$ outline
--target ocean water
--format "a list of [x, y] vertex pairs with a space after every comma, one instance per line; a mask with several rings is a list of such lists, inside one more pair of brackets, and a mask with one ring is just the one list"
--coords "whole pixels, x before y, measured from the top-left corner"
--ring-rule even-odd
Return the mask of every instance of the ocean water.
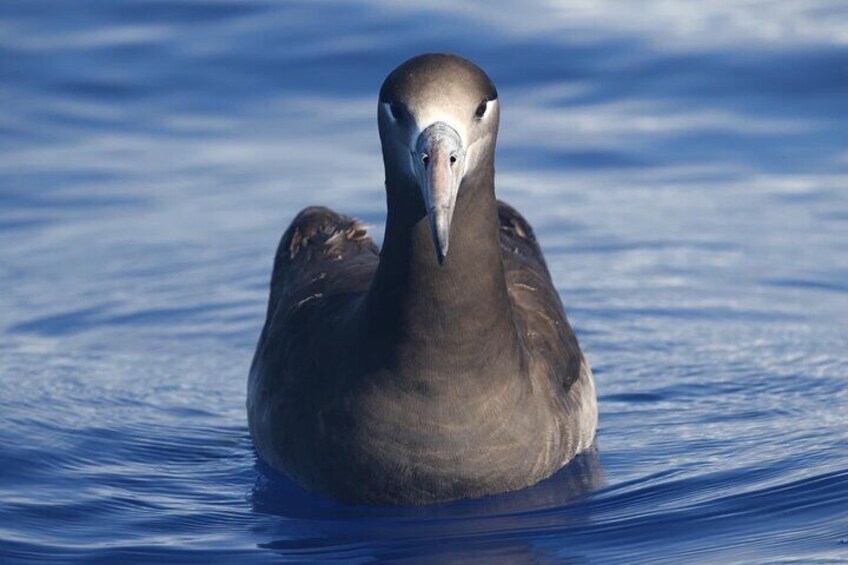
[[[188, 0], [25, 0], [0, 5], [0, 563], [559, 562], [848, 562], [848, 8], [841, 0], [654, 2], [555, 0], [453, 2]], [[601, 410], [597, 448], [535, 488], [485, 499], [414, 508], [345, 507], [308, 494], [258, 461], [248, 434], [244, 407], [247, 370], [263, 320], [271, 263], [278, 238], [299, 208], [320, 203], [364, 219], [380, 239], [385, 208], [375, 116], [377, 91], [384, 76], [403, 59], [423, 51], [457, 51], [482, 65], [499, 85], [502, 113], [497, 182], [499, 196], [519, 208], [535, 226], [568, 313], [596, 375]]]

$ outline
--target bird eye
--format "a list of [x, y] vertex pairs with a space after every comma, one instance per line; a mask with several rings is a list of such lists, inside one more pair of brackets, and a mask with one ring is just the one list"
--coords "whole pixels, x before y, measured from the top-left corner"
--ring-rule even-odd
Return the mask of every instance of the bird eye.
[[488, 100], [484, 99], [478, 106], [475, 112], [476, 117], [478, 118], [482, 118], [485, 113], [487, 109]]
[[397, 121], [401, 121], [403, 116], [403, 110], [400, 104], [396, 102], [389, 103], [389, 112], [393, 120]]

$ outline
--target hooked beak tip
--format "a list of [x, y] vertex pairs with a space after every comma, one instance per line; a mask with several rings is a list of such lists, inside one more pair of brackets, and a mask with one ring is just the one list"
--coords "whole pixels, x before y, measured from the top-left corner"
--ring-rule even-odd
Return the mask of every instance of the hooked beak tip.
[[449, 244], [449, 226], [444, 225], [445, 218], [444, 211], [433, 208], [428, 213], [432, 237], [437, 260], [440, 266], [444, 264], [448, 252]]

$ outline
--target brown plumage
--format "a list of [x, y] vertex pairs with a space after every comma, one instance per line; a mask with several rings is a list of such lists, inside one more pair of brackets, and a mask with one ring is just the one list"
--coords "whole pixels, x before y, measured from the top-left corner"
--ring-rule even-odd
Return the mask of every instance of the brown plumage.
[[[591, 372], [568, 323], [532, 228], [513, 208], [495, 200], [493, 151], [497, 128], [496, 92], [485, 74], [470, 63], [454, 56], [432, 55], [410, 60], [392, 74], [383, 88], [380, 114], [389, 212], [384, 245], [380, 253], [360, 222], [324, 208], [308, 208], [299, 214], [283, 236], [275, 259], [267, 317], [251, 369], [248, 393], [248, 418], [256, 449], [267, 462], [311, 490], [351, 503], [422, 503], [488, 494], [525, 487], [550, 475], [593, 441], [597, 415]], [[418, 135], [417, 149], [455, 151], [442, 176], [429, 175], [428, 164], [408, 165], [404, 153]], [[423, 143], [430, 100], [449, 106], [448, 140], [434, 137]], [[434, 222], [428, 197], [447, 193], [446, 215]], [[434, 231], [447, 217], [448, 230], [436, 237]], [[480, 114], [480, 99], [487, 99], [488, 113]], [[415, 105], [402, 95], [414, 91]], [[453, 194], [449, 189], [449, 175], [455, 175]], [[409, 115], [405, 123], [395, 115], [402, 111]], [[390, 111], [388, 104], [410, 104]], [[403, 132], [413, 129], [411, 142]], [[449, 75], [450, 85], [439, 81]]]

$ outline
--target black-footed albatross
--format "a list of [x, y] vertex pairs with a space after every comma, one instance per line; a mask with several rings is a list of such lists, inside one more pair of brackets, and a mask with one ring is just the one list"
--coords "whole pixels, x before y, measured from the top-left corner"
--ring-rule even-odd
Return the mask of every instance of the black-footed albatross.
[[494, 198], [494, 151], [499, 119], [498, 93], [489, 77], [473, 63], [451, 54], [425, 54], [406, 61], [388, 76], [379, 92], [378, 119], [385, 171], [388, 212], [383, 248], [380, 252], [357, 220], [316, 206], [301, 211], [282, 237], [274, 262], [267, 315], [249, 375], [247, 406], [250, 431], [259, 456], [305, 488], [343, 502], [374, 504], [417, 504], [493, 494], [523, 488], [550, 476], [592, 443], [598, 419], [593, 376], [569, 324], [530, 224], [516, 210]]

